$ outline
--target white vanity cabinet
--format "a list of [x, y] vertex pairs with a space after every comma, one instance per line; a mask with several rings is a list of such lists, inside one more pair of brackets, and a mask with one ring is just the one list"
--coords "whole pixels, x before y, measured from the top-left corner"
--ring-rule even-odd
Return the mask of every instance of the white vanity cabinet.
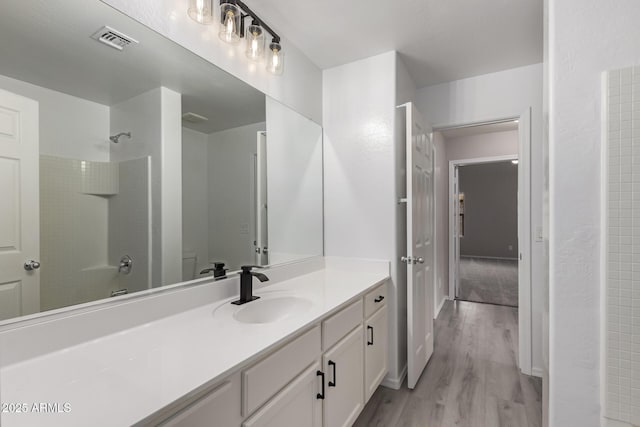
[[386, 303], [386, 283], [370, 292], [365, 296], [365, 326], [364, 330], [365, 338], [364, 350], [365, 354], [364, 359], [364, 386], [365, 400], [368, 401], [382, 381], [388, 370], [388, 311]]
[[380, 384], [387, 373], [388, 369], [388, 338], [387, 307], [385, 305], [365, 321], [365, 359], [364, 363], [365, 371], [365, 399], [368, 400], [372, 395]]
[[324, 427], [347, 427], [353, 424], [364, 406], [363, 381], [364, 372], [363, 367], [363, 339], [362, 326], [361, 324], [323, 355], [323, 369], [326, 379], [326, 397], [324, 402], [323, 423]]
[[279, 393], [245, 422], [241, 427], [322, 427], [322, 400], [318, 395], [321, 388], [319, 372], [320, 366], [317, 362], [297, 377]]
[[[208, 426], [223, 427], [237, 427], [242, 420], [240, 408], [240, 392], [241, 386], [239, 371], [215, 387], [209, 392], [172, 416], [172, 417], [158, 425], [162, 427], [204, 427]], [[143, 425], [154, 425], [154, 423], [143, 423]]]
[[252, 364], [231, 375], [229, 379], [198, 400], [178, 412], [160, 425], [167, 427], [203, 427], [207, 426], [226, 427], [349, 427], [355, 422], [366, 403], [387, 373], [387, 327], [386, 282], [365, 295], [317, 323]]

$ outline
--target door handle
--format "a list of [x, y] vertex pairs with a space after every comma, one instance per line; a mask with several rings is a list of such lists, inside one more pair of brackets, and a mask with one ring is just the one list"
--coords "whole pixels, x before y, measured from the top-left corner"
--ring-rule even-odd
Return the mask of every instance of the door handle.
[[333, 370], [333, 381], [329, 381], [328, 384], [329, 387], [336, 387], [336, 363], [333, 361], [329, 360], [328, 364]]
[[368, 325], [367, 328], [367, 330], [370, 330], [370, 342], [368, 339], [367, 344], [369, 346], [374, 344], [373, 329], [373, 327]]
[[418, 257], [418, 258], [414, 260], [414, 263], [424, 264], [424, 258], [422, 257]]
[[325, 399], [325, 390], [324, 379], [325, 379], [323, 371], [317, 370], [316, 375], [321, 377], [321, 393], [317, 393], [316, 399]]
[[40, 262], [34, 260], [30, 260], [24, 263], [24, 269], [27, 271], [31, 271], [39, 269], [41, 265]]
[[408, 264], [412, 264], [413, 260], [412, 257], [402, 256], [401, 258], [401, 262], [404, 262]]

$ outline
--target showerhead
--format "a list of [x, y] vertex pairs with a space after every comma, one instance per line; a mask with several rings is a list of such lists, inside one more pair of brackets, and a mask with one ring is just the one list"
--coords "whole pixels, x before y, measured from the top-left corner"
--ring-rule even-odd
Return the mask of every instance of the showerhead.
[[130, 139], [131, 137], [131, 132], [122, 132], [108, 138], [114, 143], [119, 143], [119, 141], [120, 137], [125, 136]]

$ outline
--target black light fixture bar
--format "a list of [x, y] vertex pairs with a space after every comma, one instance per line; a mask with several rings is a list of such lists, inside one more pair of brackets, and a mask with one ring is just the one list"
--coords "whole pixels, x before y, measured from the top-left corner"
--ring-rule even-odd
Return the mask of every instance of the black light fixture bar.
[[234, 3], [239, 7], [240, 7], [245, 14], [242, 18], [242, 29], [240, 37], [244, 37], [244, 18], [249, 16], [255, 21], [271, 35], [274, 43], [280, 43], [280, 36], [274, 31], [254, 12], [243, 2], [240, 0], [235, 0], [231, 2]]

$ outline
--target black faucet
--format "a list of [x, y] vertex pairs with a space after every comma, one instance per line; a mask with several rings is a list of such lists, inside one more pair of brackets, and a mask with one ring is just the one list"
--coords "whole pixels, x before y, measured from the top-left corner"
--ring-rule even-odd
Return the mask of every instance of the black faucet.
[[253, 268], [261, 268], [258, 266], [241, 266], [240, 283], [240, 299], [232, 302], [232, 304], [241, 305], [250, 302], [259, 298], [258, 296], [254, 296], [252, 292], [253, 282], [253, 277], [256, 277], [260, 282], [269, 281], [268, 277], [264, 274], [252, 271]]
[[206, 274], [212, 272], [213, 272], [213, 277], [216, 278], [225, 277], [226, 275], [226, 271], [229, 269], [224, 268], [226, 263], [222, 262], [214, 262], [214, 268], [208, 268], [201, 271], [200, 270], [200, 274]]

